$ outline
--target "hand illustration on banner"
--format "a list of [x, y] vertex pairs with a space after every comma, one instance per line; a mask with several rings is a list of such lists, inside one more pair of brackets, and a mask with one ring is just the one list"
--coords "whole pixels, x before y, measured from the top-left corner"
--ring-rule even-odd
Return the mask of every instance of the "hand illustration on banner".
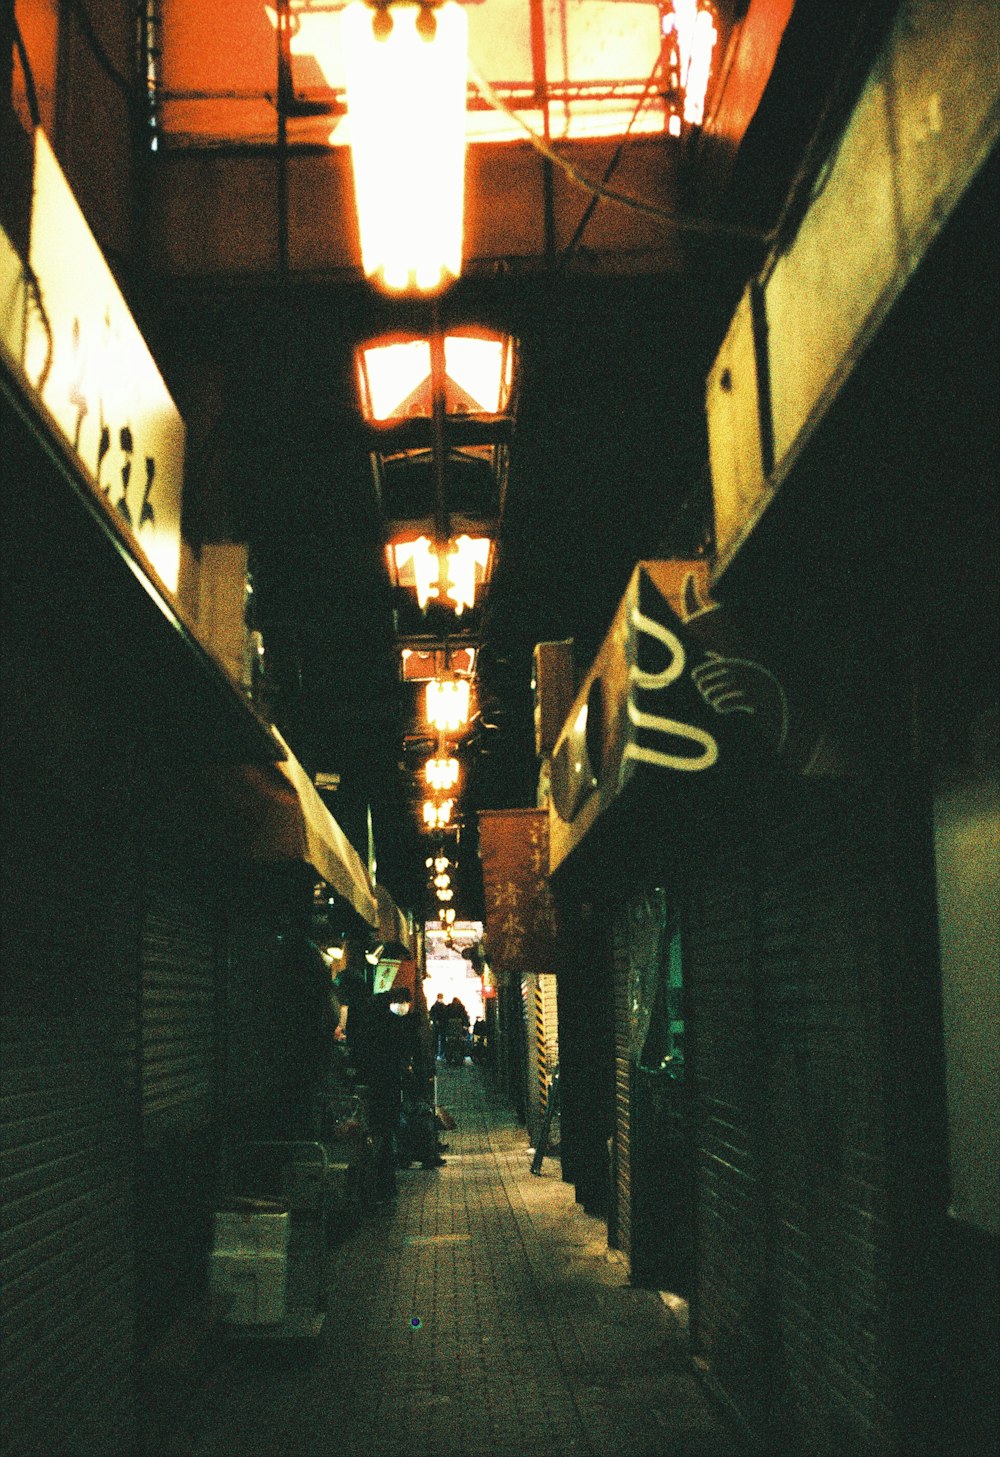
[[739, 712], [754, 716], [757, 720], [757, 727], [774, 738], [774, 751], [779, 754], [784, 746], [788, 730], [788, 705], [784, 689], [772, 672], [759, 663], [746, 659], [728, 657], [709, 651], [705, 662], [692, 669], [691, 677], [702, 698], [719, 715]]

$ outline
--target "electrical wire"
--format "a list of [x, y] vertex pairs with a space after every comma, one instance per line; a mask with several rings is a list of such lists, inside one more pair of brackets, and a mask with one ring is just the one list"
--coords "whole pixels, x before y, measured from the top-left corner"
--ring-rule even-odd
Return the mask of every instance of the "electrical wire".
[[[658, 53], [652, 69], [642, 92], [637, 101], [624, 134], [606, 168], [601, 181], [601, 186], [606, 186], [617, 167], [621, 159], [635, 123], [644, 105], [662, 64], [662, 55]], [[560, 264], [564, 265], [570, 261], [599, 202], [599, 196], [595, 193], [591, 197], [570, 240], [559, 259]]]
[[709, 236], [723, 236], [766, 244], [772, 241], [772, 234], [707, 219], [697, 219], [670, 212], [636, 197], [610, 188], [583, 173], [545, 141], [518, 113], [508, 106], [470, 60], [469, 77], [480, 94], [493, 108], [514, 120], [525, 133], [528, 141], [540, 154], [560, 168], [575, 185], [594, 196], [634, 210], [683, 231], [694, 232]]
[[41, 116], [33, 74], [26, 46], [15, 14], [12, 19], [14, 42], [19, 58], [24, 79], [26, 99], [30, 118], [33, 126], [38, 128], [41, 124]]
[[117, 68], [111, 59], [95, 29], [89, 13], [83, 0], [70, 0], [70, 8], [76, 17], [82, 32], [94, 57], [101, 69], [120, 91], [130, 107], [136, 105], [136, 89]]

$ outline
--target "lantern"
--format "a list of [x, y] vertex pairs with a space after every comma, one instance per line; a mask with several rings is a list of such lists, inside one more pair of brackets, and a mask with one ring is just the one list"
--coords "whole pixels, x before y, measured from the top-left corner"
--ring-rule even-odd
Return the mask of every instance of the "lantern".
[[351, 152], [364, 274], [390, 291], [435, 292], [460, 274], [462, 254], [467, 70], [467, 20], [462, 6], [450, 0], [439, 6], [399, 3], [372, 8], [356, 1], [345, 8], [341, 20]]

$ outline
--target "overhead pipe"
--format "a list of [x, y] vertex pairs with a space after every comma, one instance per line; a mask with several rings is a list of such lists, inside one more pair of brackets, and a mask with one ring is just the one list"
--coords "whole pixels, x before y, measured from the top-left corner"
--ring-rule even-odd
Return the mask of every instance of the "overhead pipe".
[[[551, 142], [549, 100], [546, 57], [544, 0], [530, 0], [532, 67], [536, 101], [542, 109], [544, 143], [548, 147]], [[543, 164], [544, 252], [547, 264], [552, 265], [556, 262], [556, 236], [554, 190], [554, 170], [552, 161], [545, 156]]]
[[432, 324], [430, 338], [432, 411], [432, 450], [434, 475], [436, 548], [440, 552], [447, 552], [450, 534], [450, 520], [446, 496], [446, 447], [445, 424], [446, 418], [444, 342], [438, 299], [434, 298], [432, 305]]

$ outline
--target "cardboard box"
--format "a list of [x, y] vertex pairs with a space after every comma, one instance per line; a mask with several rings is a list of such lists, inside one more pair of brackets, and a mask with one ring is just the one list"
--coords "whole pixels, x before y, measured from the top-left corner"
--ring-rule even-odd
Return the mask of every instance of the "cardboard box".
[[286, 1254], [289, 1234], [289, 1211], [276, 1205], [265, 1206], [262, 1200], [258, 1207], [248, 1207], [219, 1212], [214, 1217], [213, 1252], [245, 1254]]
[[213, 1251], [210, 1264], [210, 1288], [214, 1303], [225, 1322], [236, 1325], [263, 1325], [278, 1324], [284, 1319], [286, 1307], [287, 1257], [285, 1253], [236, 1253], [225, 1251]]

